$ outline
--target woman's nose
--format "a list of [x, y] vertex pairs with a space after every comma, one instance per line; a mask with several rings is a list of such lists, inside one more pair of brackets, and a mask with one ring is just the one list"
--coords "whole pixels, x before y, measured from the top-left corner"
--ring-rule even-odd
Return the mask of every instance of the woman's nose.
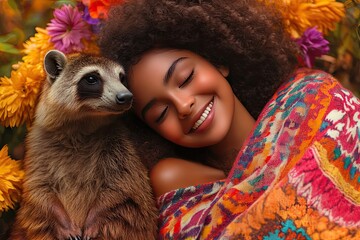
[[184, 119], [185, 118], [192, 113], [192, 110], [195, 102], [195, 98], [192, 96], [181, 94], [182, 95], [178, 94], [179, 95], [174, 95], [173, 98], [174, 104], [177, 111], [180, 119]]

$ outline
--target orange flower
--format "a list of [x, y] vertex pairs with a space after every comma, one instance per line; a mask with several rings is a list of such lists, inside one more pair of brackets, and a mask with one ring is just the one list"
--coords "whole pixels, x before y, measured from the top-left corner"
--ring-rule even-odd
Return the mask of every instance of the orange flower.
[[98, 19], [102, 19], [107, 18], [107, 15], [110, 7], [117, 4], [124, 2], [124, 0], [84, 0], [83, 2], [87, 7], [88, 5], [90, 16], [93, 18]]
[[42, 82], [45, 78], [45, 74], [41, 64], [33, 65], [19, 63], [17, 70], [12, 70], [10, 78], [4, 77], [0, 78], [0, 124], [7, 127], [13, 127], [22, 125], [24, 123], [30, 123], [33, 117], [36, 101], [39, 95]]
[[22, 181], [24, 174], [23, 170], [21, 168], [20, 161], [11, 160], [8, 156], [8, 147], [4, 146], [0, 151], [0, 213], [14, 207], [14, 204], [20, 200], [21, 192], [21, 187]]
[[36, 29], [37, 33], [27, 41], [24, 44], [24, 50], [21, 51], [26, 55], [21, 59], [25, 62], [25, 63], [33, 65], [39, 64], [43, 64], [43, 60], [45, 55], [47, 51], [53, 49], [53, 45], [50, 41], [50, 37], [45, 29], [44, 29], [37, 27]]
[[0, 77], [0, 124], [7, 127], [13, 127], [22, 125], [24, 123], [30, 123], [34, 114], [35, 104], [40, 92], [42, 83], [45, 78], [45, 75], [43, 67], [43, 59], [47, 51], [53, 48], [53, 46], [49, 41], [49, 37], [47, 34], [46, 30], [40, 28], [36, 28], [37, 32], [34, 37], [31, 37], [24, 45], [25, 48], [22, 52], [26, 54], [23, 58], [23, 62], [13, 65], [13, 70], [10, 78], [6, 77]]
[[284, 0], [280, 1], [272, 0], [258, 0], [267, 4], [274, 4], [279, 10], [282, 14], [284, 18], [286, 27], [291, 36], [295, 38], [299, 38], [307, 28], [317, 26], [318, 30], [325, 35], [330, 30], [335, 30], [335, 24], [341, 20], [345, 16], [345, 11], [344, 4], [340, 2], [336, 2], [335, 0], [315, 0], [311, 1], [305, 0]]
[[109, 1], [107, 0], [90, 0], [89, 2], [88, 9], [89, 7], [90, 16], [93, 18], [99, 19], [100, 18], [106, 18], [109, 7]]

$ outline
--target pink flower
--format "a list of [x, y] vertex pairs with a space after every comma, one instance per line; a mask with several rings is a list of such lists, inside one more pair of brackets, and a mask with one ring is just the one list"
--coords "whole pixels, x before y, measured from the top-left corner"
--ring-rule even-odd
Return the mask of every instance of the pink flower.
[[308, 67], [310, 68], [313, 66], [315, 58], [323, 55], [329, 52], [329, 42], [325, 39], [323, 37], [322, 33], [317, 30], [316, 27], [312, 27], [314, 28], [308, 28], [303, 34], [300, 38], [294, 40], [299, 45], [305, 62]]
[[89, 39], [91, 36], [91, 32], [87, 23], [83, 20], [82, 15], [77, 8], [73, 7], [69, 5], [64, 5], [62, 8], [54, 10], [54, 17], [48, 25], [46, 29], [51, 38], [50, 39], [54, 44], [56, 49], [65, 52], [63, 53], [77, 52], [81, 51], [85, 47], [81, 41], [83, 39]]

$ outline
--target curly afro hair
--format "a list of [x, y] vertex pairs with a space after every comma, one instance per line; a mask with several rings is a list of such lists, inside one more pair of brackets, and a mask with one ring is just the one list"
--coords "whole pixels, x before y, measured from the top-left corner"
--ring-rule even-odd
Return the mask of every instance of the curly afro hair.
[[[216, 66], [225, 66], [229, 67], [230, 72], [227, 78], [235, 94], [253, 117], [257, 118], [261, 111], [279, 86], [294, 70], [296, 63], [297, 47], [286, 33], [279, 13], [271, 7], [262, 4], [255, 0], [145, 0], [128, 0], [128, 1], [111, 9], [108, 20], [104, 23], [99, 41], [100, 48], [103, 55], [122, 64], [127, 72], [131, 72], [131, 67], [139, 61], [145, 52], [155, 48], [176, 49], [183, 49], [192, 51], [205, 58]], [[213, 154], [205, 149], [194, 149], [177, 146], [158, 136], [138, 120], [130, 118], [129, 124], [137, 129], [137, 136], [133, 139], [139, 151], [146, 166], [150, 168], [160, 159], [166, 157], [178, 157], [204, 163], [222, 170], [226, 173], [230, 170], [236, 154], [219, 161], [215, 159]]]
[[102, 54], [122, 64], [127, 72], [131, 71], [131, 66], [139, 61], [143, 53], [154, 48], [170, 48], [190, 50], [202, 56], [217, 66], [228, 66], [230, 71], [228, 80], [235, 94], [253, 117], [257, 118], [264, 106], [282, 82], [292, 73], [297, 62], [296, 56], [297, 48], [286, 32], [279, 14], [273, 7], [264, 5], [255, 0], [166, 0], [128, 0], [128, 1], [111, 9], [108, 20], [104, 23], [100, 36], [99, 43]]

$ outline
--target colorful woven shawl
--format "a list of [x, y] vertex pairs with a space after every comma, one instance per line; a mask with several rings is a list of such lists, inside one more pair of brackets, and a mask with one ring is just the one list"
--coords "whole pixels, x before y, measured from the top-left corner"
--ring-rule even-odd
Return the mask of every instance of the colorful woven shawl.
[[330, 239], [360, 239], [360, 101], [349, 92], [341, 87], [337, 81], [324, 72], [305, 69], [299, 69], [290, 80], [281, 87], [263, 110], [251, 135], [238, 155], [228, 178], [222, 181], [180, 189], [165, 194], [158, 199], [161, 213], [159, 218], [160, 230], [160, 239]]

